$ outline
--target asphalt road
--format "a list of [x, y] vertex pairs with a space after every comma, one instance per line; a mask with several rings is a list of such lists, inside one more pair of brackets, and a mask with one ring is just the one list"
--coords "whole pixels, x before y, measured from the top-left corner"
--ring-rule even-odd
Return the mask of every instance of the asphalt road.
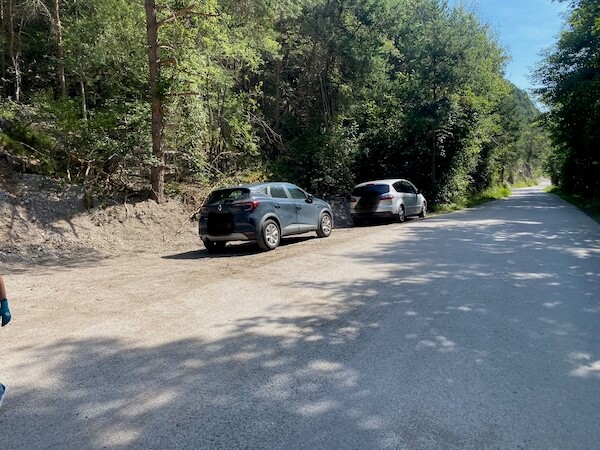
[[66, 267], [16, 268], [9, 275], [14, 322], [0, 332], [2, 343], [0, 378], [11, 390], [0, 412], [0, 449], [85, 449], [256, 448], [281, 449], [469, 448], [584, 449], [600, 448], [600, 226], [575, 208], [538, 188], [516, 190], [510, 198], [456, 213], [388, 225], [335, 230], [331, 238], [295, 237], [273, 252], [259, 254], [253, 246], [235, 246], [212, 258], [194, 243], [188, 253], [79, 262]]

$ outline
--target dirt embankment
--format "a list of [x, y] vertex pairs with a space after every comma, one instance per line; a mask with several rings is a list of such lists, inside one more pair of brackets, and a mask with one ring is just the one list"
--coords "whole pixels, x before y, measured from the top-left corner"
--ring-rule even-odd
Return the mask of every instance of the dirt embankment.
[[191, 218], [198, 206], [172, 200], [160, 205], [152, 201], [115, 203], [89, 210], [84, 209], [83, 194], [81, 187], [61, 184], [56, 181], [36, 175], [4, 173], [0, 173], [0, 263], [31, 263], [35, 264], [92, 258], [102, 258], [137, 252], [162, 252], [201, 245], [197, 236], [195, 224]]

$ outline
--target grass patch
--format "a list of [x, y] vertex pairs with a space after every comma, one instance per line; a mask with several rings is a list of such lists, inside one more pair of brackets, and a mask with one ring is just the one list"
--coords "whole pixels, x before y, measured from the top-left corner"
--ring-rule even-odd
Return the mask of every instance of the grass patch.
[[503, 198], [508, 197], [511, 193], [510, 187], [506, 185], [502, 185], [487, 189], [482, 193], [469, 198], [466, 203], [466, 207], [470, 207], [479, 205], [493, 200], [497, 200]]
[[598, 223], [600, 223], [600, 199], [584, 197], [580, 195], [570, 194], [566, 193], [556, 186], [549, 186], [545, 191], [556, 195], [568, 202], [574, 205], [590, 216]]
[[481, 193], [471, 196], [460, 202], [448, 204], [440, 204], [432, 206], [432, 212], [437, 213], [443, 213], [450, 212], [483, 204], [495, 200], [507, 197], [511, 194], [510, 187], [506, 185], [502, 185], [490, 188]]
[[525, 188], [535, 186], [539, 184], [539, 180], [535, 179], [519, 179], [510, 187], [515, 188]]
[[462, 209], [462, 207], [455, 203], [451, 203], [453, 204], [440, 204], [428, 205], [428, 212], [431, 213], [436, 214], [447, 213], [455, 211]]

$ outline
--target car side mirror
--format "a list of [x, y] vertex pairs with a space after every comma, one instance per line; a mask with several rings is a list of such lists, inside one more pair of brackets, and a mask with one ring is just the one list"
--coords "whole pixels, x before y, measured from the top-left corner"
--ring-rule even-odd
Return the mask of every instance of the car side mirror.
[[308, 203], [312, 203], [314, 200], [314, 196], [312, 194], [308, 194], [307, 197], [306, 202]]

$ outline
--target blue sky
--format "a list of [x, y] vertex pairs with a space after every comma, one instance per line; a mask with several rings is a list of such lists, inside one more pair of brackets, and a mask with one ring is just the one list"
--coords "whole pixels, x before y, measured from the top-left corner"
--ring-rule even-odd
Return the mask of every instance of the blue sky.
[[[554, 2], [550, 0], [465, 0], [464, 2], [468, 7], [476, 12], [483, 22], [490, 24], [500, 44], [512, 58], [508, 63], [506, 69], [506, 78], [520, 88], [527, 90], [531, 89], [536, 84], [530, 78], [531, 69], [535, 67], [541, 59], [541, 51], [554, 45], [564, 22], [564, 13], [568, 10], [567, 3]], [[449, 6], [458, 5], [462, 0], [449, 0]]]

